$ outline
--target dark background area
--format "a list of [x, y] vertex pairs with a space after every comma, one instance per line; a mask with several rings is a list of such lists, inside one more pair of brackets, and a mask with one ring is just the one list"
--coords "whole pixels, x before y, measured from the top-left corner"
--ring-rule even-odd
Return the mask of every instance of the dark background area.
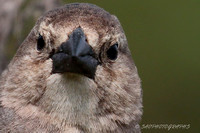
[[[190, 129], [172, 129], [168, 131], [167, 129], [142, 129], [142, 133], [163, 133], [167, 132], [172, 133], [180, 133], [185, 132], [192, 133], [196, 133], [200, 132], [200, 80], [199, 82], [200, 74], [200, 0], [148, 0], [144, 1], [134, 0], [125, 0], [121, 1], [111, 0], [79, 0], [78, 2], [86, 2], [95, 4], [103, 8], [112, 14], [116, 15], [119, 19], [125, 31], [133, 57], [138, 69], [142, 81], [143, 95], [144, 113], [141, 125], [145, 124], [190, 124]], [[20, 31], [12, 30], [10, 31], [6, 41], [4, 51], [4, 58], [10, 60], [13, 56], [18, 46], [24, 39], [30, 31], [39, 15], [46, 10], [41, 10], [42, 6], [36, 8], [41, 11], [34, 16], [22, 18], [23, 26]], [[31, 2], [28, 0], [20, 8], [14, 23], [12, 29], [21, 23], [21, 19], [19, 19], [20, 14], [24, 13], [25, 9]], [[75, 0], [63, 0], [57, 5], [75, 2]]]

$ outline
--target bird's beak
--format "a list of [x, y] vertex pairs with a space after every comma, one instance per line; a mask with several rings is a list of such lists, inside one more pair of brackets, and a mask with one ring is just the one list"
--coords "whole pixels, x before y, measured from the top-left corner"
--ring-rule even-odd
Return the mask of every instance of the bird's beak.
[[67, 41], [67, 42], [62, 43], [60, 47], [58, 48], [58, 52], [56, 53], [51, 57], [53, 61], [53, 66], [52, 73], [63, 73], [67, 72], [79, 74], [83, 75], [92, 79], [94, 79], [97, 66], [99, 63], [97, 59], [95, 58], [95, 54], [90, 45], [87, 43], [85, 35], [82, 29], [79, 27], [72, 32]]

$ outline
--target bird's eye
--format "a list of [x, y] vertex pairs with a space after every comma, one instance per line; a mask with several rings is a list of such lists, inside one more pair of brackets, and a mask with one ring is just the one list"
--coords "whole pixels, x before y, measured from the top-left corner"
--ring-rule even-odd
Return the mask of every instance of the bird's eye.
[[42, 37], [39, 33], [39, 36], [37, 40], [37, 50], [39, 50], [39, 51], [43, 49], [45, 45], [45, 40], [44, 42], [43, 35]]
[[107, 57], [111, 60], [116, 60], [118, 55], [118, 43], [116, 43], [110, 47], [107, 51]]

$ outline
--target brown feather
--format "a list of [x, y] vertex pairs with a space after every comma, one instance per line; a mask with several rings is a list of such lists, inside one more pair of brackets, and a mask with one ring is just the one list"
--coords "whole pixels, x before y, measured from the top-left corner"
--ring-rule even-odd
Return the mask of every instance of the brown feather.
[[[6, 70], [2, 74], [0, 82], [0, 132], [18, 132], [22, 133], [35, 132], [61, 132], [78, 133], [82, 132], [89, 133], [97, 133], [101, 132], [106, 133], [110, 132], [117, 133], [125, 133], [140, 132], [140, 128], [134, 128], [139, 124], [142, 113], [142, 100], [141, 81], [138, 75], [136, 67], [133, 62], [126, 38], [123, 30], [117, 18], [95, 5], [82, 3], [69, 4], [46, 13], [38, 21], [28, 36], [22, 44]], [[100, 57], [101, 65], [98, 66], [96, 71], [95, 80], [90, 79], [81, 75], [68, 73], [64, 74], [52, 74], [52, 61], [49, 57], [52, 52], [57, 49], [60, 45], [68, 39], [68, 35], [79, 26], [83, 29], [89, 44], [95, 52], [97, 57]], [[114, 61], [109, 60], [106, 55], [106, 50], [117, 41], [119, 48], [118, 58]], [[45, 48], [41, 51], [37, 51], [37, 38], [41, 33], [46, 43]]]

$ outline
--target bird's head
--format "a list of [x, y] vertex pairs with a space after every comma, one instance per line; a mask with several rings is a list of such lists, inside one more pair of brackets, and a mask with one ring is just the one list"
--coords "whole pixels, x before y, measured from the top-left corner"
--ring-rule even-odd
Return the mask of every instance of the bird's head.
[[[66, 120], [66, 123], [82, 125], [80, 124], [93, 122], [98, 120], [99, 125], [106, 129], [106, 123], [112, 122], [113, 128], [120, 124], [127, 124], [133, 121], [139, 121], [141, 114], [141, 89], [140, 80], [129, 50], [126, 38], [122, 28], [117, 18], [97, 6], [89, 4], [76, 4], [78, 3], [64, 6], [46, 13], [38, 21], [26, 39], [20, 47], [17, 53], [6, 71], [4, 72], [3, 77], [8, 77], [3, 79], [6, 83], [2, 86], [7, 89], [2, 93], [4, 101], [2, 103], [8, 106], [20, 108], [30, 104], [39, 108], [49, 115], [52, 115], [54, 119], [62, 120]], [[7, 98], [11, 100], [6, 101]], [[104, 127], [100, 124], [103, 123]]]

